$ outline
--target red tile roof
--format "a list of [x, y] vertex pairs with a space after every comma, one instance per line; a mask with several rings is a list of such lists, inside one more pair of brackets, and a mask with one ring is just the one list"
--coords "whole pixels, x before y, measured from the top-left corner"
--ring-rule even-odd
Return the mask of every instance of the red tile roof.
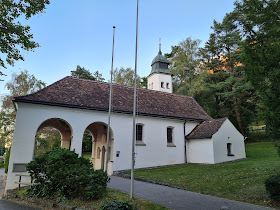
[[[68, 76], [46, 87], [35, 93], [24, 96], [16, 97], [14, 101], [19, 102], [38, 104], [85, 109], [105, 111], [108, 111], [109, 95], [109, 83], [74, 78]], [[203, 121], [212, 119], [192, 97], [173, 94], [157, 91], [137, 88], [137, 115], [164, 117]], [[131, 115], [133, 108], [133, 87], [113, 84], [113, 91], [112, 106], [113, 112], [127, 113]]]
[[195, 127], [191, 133], [186, 136], [186, 139], [201, 139], [212, 138], [212, 137], [220, 128], [224, 122], [227, 118], [222, 118], [218, 119], [214, 119], [206, 121], [203, 122]]

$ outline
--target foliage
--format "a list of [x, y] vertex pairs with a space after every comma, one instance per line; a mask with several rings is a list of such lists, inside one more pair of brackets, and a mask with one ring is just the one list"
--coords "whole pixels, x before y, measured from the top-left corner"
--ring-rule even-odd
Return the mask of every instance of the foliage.
[[76, 78], [85, 79], [92, 80], [96, 80], [96, 79], [89, 70], [86, 70], [85, 68], [78, 65], [77, 64], [76, 70], [71, 71], [71, 76]]
[[279, 158], [277, 150], [272, 142], [259, 142], [261, 143], [246, 144], [246, 152], [247, 160], [211, 165], [187, 164], [148, 169], [139, 170], [135, 171], [135, 176], [145, 178], [151, 180], [170, 184], [182, 187], [194, 192], [240, 201], [250, 203], [269, 206], [280, 207], [280, 205], [276, 203], [272, 203], [266, 192], [264, 182], [270, 176], [275, 174], [275, 171], [280, 171]]
[[[113, 82], [117, 84], [129, 86], [133, 86], [134, 84], [134, 70], [133, 70], [130, 68], [125, 68], [121, 67], [120, 69], [116, 68], [113, 72]], [[137, 87], [142, 88], [147, 88], [147, 79], [146, 77], [140, 78], [137, 74]]]
[[279, 8], [280, 0], [272, 0], [268, 1], [260, 0], [243, 0], [235, 2], [235, 6], [236, 19], [242, 29], [244, 38], [242, 46], [242, 63], [244, 64], [244, 68], [249, 80], [257, 91], [261, 99], [260, 108], [261, 113], [264, 118], [268, 133], [273, 139], [279, 139], [280, 133], [280, 88], [279, 90], [280, 76], [280, 22], [279, 22], [280, 6]]
[[5, 173], [8, 173], [9, 162], [10, 156], [11, 148], [9, 147], [6, 153], [5, 158], [5, 165], [4, 163], [5, 169]]
[[280, 174], [275, 175], [271, 176], [270, 177], [266, 179], [265, 183], [266, 189], [272, 199], [276, 200], [280, 200]]
[[71, 71], [71, 76], [76, 78], [92, 80], [99, 81], [103, 82], [105, 79], [103, 78], [101, 73], [98, 72], [100, 71], [95, 71], [93, 74], [88, 70], [83, 67], [82, 67], [78, 65], [77, 64], [76, 70]]
[[71, 199], [78, 198], [86, 200], [91, 199], [97, 199], [103, 197], [106, 190], [106, 186], [109, 179], [106, 173], [101, 170], [94, 170], [90, 161], [82, 157], [79, 157], [75, 152], [60, 148], [56, 148], [38, 156], [32, 161], [26, 167], [32, 178], [36, 184], [28, 191], [28, 195], [39, 197], [51, 197], [56, 195], [63, 198]]
[[87, 129], [84, 133], [83, 137], [82, 148], [82, 152], [91, 152], [92, 150], [92, 136], [91, 134]]
[[184, 94], [189, 95], [189, 91], [188, 91], [192, 85], [192, 82], [195, 76], [200, 73], [200, 69], [199, 66], [200, 62], [199, 57], [199, 45], [201, 41], [199, 40], [192, 40], [191, 38], [187, 38], [187, 39], [181, 42], [180, 42], [178, 46], [172, 46], [172, 50], [170, 54], [166, 54], [165, 56], [169, 58], [170, 58], [170, 70], [173, 75], [174, 75], [173, 80], [173, 89], [175, 93]]
[[7, 89], [10, 93], [4, 96], [2, 101], [2, 105], [0, 113], [0, 138], [1, 142], [3, 145], [11, 141], [14, 128], [14, 124], [16, 115], [16, 111], [15, 111], [13, 102], [12, 101], [15, 97], [30, 94], [39, 90], [46, 86], [46, 84], [40, 80], [38, 80], [35, 76], [30, 74], [26, 70], [18, 74], [13, 73], [12, 76], [12, 80], [8, 82], [7, 81], [6, 87]]
[[131, 210], [133, 209], [131, 205], [128, 202], [120, 200], [115, 200], [117, 201], [108, 202], [103, 204], [100, 209], [103, 210]]
[[[33, 41], [33, 36], [30, 26], [24, 26], [19, 22], [19, 18], [24, 15], [27, 20], [31, 17], [45, 11], [46, 7], [50, 2], [49, 0], [38, 0], [34, 1], [26, 0], [11, 1], [5, 0], [1, 0], [0, 21], [0, 28], [1, 32], [0, 39], [1, 46], [0, 51], [2, 55], [0, 55], [5, 57], [0, 58], [0, 66], [6, 68], [5, 59], [8, 64], [13, 65], [15, 61], [20, 60], [24, 60], [23, 56], [21, 55], [20, 48], [28, 51], [40, 46], [39, 44]], [[0, 71], [0, 77], [4, 73]]]
[[41, 154], [51, 150], [55, 148], [59, 148], [61, 145], [61, 138], [62, 138], [61, 134], [56, 128], [48, 127], [43, 127], [38, 130], [36, 136], [35, 150], [34, 155], [35, 157]]

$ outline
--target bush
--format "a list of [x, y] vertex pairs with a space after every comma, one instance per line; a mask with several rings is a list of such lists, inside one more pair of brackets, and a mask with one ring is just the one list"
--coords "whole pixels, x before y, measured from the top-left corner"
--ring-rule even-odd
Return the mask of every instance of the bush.
[[127, 202], [119, 200], [116, 200], [116, 201], [105, 203], [101, 206], [101, 210], [132, 210], [132, 206]]
[[4, 163], [5, 169], [5, 173], [8, 173], [8, 169], [9, 165], [10, 154], [11, 148], [8, 148], [8, 149], [5, 156], [5, 165]]
[[51, 197], [55, 195], [68, 199], [72, 199], [76, 198], [83, 199], [95, 199], [102, 198], [106, 191], [106, 187], [109, 180], [107, 173], [101, 170], [94, 170], [90, 161], [82, 157], [79, 157], [75, 152], [59, 148], [57, 148], [37, 156], [34, 160], [27, 164], [27, 169], [35, 183], [30, 190], [27, 191], [27, 195], [39, 197]]
[[267, 179], [266, 179], [265, 183], [266, 189], [270, 196], [270, 198], [274, 199], [275, 200], [280, 200], [280, 174], [275, 175], [271, 176]]

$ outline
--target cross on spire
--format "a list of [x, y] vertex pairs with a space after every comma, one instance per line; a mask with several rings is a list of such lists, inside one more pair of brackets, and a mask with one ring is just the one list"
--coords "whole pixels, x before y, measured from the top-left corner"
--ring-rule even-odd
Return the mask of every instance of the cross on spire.
[[161, 48], [161, 38], [159, 38], [159, 53], [157, 54], [162, 55]]

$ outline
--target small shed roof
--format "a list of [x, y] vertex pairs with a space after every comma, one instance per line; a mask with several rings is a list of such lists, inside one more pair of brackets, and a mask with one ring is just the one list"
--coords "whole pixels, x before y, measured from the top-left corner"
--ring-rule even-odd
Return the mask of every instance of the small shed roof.
[[186, 139], [190, 140], [191, 139], [199, 139], [212, 138], [212, 137], [220, 128], [227, 118], [222, 118], [218, 119], [213, 119], [206, 121], [205, 121], [198, 125], [193, 129], [191, 133], [186, 136]]

